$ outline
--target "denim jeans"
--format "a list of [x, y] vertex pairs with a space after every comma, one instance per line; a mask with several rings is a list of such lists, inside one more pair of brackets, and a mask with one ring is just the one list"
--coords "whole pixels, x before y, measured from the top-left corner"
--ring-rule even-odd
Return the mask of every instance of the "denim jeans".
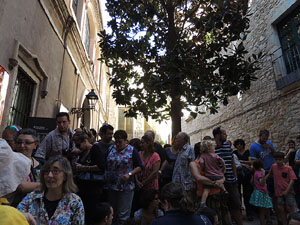
[[108, 193], [108, 200], [112, 207], [114, 211], [113, 225], [121, 225], [126, 224], [130, 217], [132, 202], [134, 194], [134, 191], [119, 191], [109, 190]]

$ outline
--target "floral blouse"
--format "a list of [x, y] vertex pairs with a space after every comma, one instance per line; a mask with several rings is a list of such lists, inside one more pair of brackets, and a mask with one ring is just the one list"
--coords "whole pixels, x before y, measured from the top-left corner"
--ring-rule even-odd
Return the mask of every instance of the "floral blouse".
[[84, 210], [82, 202], [79, 196], [73, 193], [66, 193], [63, 197], [59, 202], [57, 207], [52, 217], [50, 219], [47, 213], [43, 200], [44, 193], [32, 192], [26, 195], [26, 196], [18, 206], [17, 209], [23, 213], [29, 213], [33, 215], [33, 216], [37, 216], [36, 220], [37, 224], [46, 225], [84, 225]]

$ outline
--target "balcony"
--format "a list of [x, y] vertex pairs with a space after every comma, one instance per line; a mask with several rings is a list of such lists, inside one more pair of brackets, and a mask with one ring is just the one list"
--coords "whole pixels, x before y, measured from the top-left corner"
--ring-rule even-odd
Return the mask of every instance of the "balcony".
[[290, 85], [300, 80], [300, 57], [299, 50], [297, 46], [295, 46], [288, 49], [283, 52], [282, 48], [279, 48], [274, 51], [271, 55], [274, 74], [277, 89], [281, 89]]

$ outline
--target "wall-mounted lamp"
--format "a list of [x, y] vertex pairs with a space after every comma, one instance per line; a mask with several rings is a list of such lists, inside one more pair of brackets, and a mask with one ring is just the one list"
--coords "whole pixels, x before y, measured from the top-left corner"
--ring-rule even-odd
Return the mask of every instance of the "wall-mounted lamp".
[[89, 92], [86, 96], [87, 101], [88, 99], [89, 105], [88, 107], [77, 108], [73, 108], [71, 109], [71, 113], [74, 114], [82, 115], [85, 112], [83, 111], [87, 111], [94, 110], [95, 109], [95, 105], [99, 98], [98, 97], [94, 91], [94, 89], [92, 89], [91, 92]]

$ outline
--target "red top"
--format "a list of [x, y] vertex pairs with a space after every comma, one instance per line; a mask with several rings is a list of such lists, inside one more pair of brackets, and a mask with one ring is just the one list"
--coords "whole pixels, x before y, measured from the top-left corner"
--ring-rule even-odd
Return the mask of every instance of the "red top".
[[[145, 160], [142, 155], [142, 151], [139, 152], [144, 168], [144, 170], [142, 170], [142, 172], [138, 174], [138, 178], [140, 182], [141, 182], [151, 175], [150, 174], [153, 172], [153, 166], [156, 162], [160, 161], [160, 155], [159, 157], [158, 153], [154, 152], [151, 157]], [[152, 181], [144, 186], [143, 185], [143, 189], [147, 189], [147, 190], [151, 189], [158, 190], [159, 188], [158, 181], [158, 177], [156, 176]]]
[[[283, 195], [283, 193], [287, 188], [291, 180], [297, 180], [297, 178], [291, 166], [284, 165], [282, 168], [279, 168], [277, 164], [273, 164], [271, 168], [269, 173], [273, 174], [274, 178], [275, 196], [278, 197]], [[294, 191], [292, 186], [289, 193], [294, 194]]]

